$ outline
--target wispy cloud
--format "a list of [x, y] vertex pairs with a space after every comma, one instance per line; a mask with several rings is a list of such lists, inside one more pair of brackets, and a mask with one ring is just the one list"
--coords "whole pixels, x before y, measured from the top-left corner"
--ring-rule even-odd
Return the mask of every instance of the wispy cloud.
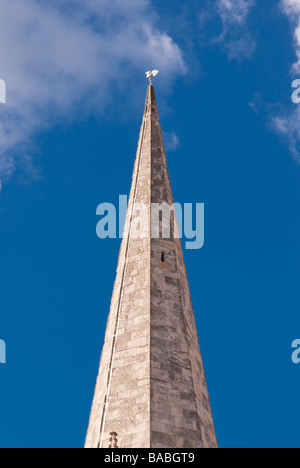
[[[293, 106], [292, 111], [291, 108], [282, 111], [280, 115], [272, 116], [271, 119], [273, 127], [278, 134], [282, 135], [287, 140], [290, 151], [296, 161], [300, 164], [300, 104], [296, 105], [291, 102], [290, 106]], [[296, 60], [291, 69], [291, 83], [295, 74], [300, 72], [300, 0], [281, 0], [281, 8], [284, 14], [288, 16], [293, 28], [293, 38], [295, 50]], [[292, 87], [290, 93], [292, 96]]]
[[298, 163], [300, 164], [300, 109], [299, 105], [291, 112], [287, 112], [272, 118], [272, 122], [275, 129], [278, 133], [284, 136], [287, 140], [289, 147], [290, 152]]
[[128, 2], [121, 0], [70, 0], [49, 2], [45, 0], [12, 0], [0, 2], [0, 78], [6, 80], [7, 90], [7, 104], [0, 106], [0, 180], [9, 178], [18, 166], [33, 167], [33, 149], [32, 144], [37, 133], [50, 127], [57, 122], [70, 122], [83, 114], [91, 112], [103, 112], [114, 94], [126, 89], [133, 90], [132, 80], [135, 72], [142, 75], [145, 70], [154, 67], [160, 69], [165, 80], [172, 80], [186, 71], [181, 51], [168, 34], [158, 29], [150, 0], [132, 0]]
[[297, 60], [293, 66], [293, 71], [300, 72], [300, 0], [281, 0], [281, 6], [284, 12], [289, 18], [294, 28], [294, 39], [295, 49]]
[[226, 49], [230, 59], [241, 59], [250, 57], [255, 48], [255, 42], [250, 32], [247, 24], [249, 15], [257, 0], [216, 0], [216, 9], [221, 18], [223, 30], [219, 37], [215, 41], [221, 43]]
[[249, 103], [249, 105], [253, 110], [256, 114], [258, 114], [260, 110], [263, 105], [262, 97], [260, 93], [256, 92], [253, 98]]
[[180, 142], [179, 138], [175, 132], [166, 133], [165, 131], [164, 135], [164, 139], [166, 150], [172, 152], [176, 151], [180, 146]]

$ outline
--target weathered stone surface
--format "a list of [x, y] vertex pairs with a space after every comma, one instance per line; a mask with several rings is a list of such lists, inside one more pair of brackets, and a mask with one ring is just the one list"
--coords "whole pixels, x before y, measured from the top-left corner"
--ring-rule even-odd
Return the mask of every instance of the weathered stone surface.
[[[170, 239], [151, 239], [151, 203], [161, 203], [174, 204], [153, 86], [149, 86], [134, 171], [126, 224], [122, 243], [105, 339], [86, 441], [86, 448], [108, 448], [111, 431], [117, 434], [118, 448], [217, 448], [217, 443], [210, 406], [187, 277], [180, 240], [174, 237], [174, 219], [172, 219]], [[132, 235], [133, 214], [136, 203], [145, 203], [148, 212], [143, 214], [141, 229], [147, 235], [142, 239], [135, 239]]]

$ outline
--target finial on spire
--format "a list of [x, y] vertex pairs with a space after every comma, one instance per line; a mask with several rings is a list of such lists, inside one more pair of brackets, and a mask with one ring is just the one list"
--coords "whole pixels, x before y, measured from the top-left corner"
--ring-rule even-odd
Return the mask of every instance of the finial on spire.
[[152, 79], [152, 78], [156, 76], [159, 72], [158, 70], [152, 70], [154, 71], [149, 70], [151, 71], [146, 72], [146, 76], [149, 80], [151, 85]]

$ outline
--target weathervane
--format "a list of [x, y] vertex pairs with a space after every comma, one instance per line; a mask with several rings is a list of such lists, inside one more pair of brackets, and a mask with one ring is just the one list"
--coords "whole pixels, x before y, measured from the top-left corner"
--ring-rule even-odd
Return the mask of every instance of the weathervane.
[[151, 85], [152, 78], [156, 76], [159, 72], [158, 70], [152, 70], [154, 71], [150, 71], [146, 72], [146, 76], [149, 80]]

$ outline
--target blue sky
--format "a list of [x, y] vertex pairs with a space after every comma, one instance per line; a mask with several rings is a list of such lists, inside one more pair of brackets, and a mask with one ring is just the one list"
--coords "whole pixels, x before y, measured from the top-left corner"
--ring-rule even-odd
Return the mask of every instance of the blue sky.
[[0, 3], [0, 78], [7, 82], [7, 105], [0, 104], [0, 176], [2, 183], [0, 195], [0, 338], [7, 343], [7, 364], [0, 367], [0, 447], [83, 447], [112, 291], [120, 241], [96, 238], [96, 207], [103, 202], [117, 203], [119, 194], [128, 194], [146, 93], [145, 70], [160, 68], [155, 86], [166, 143], [175, 201], [205, 203], [206, 227], [204, 248], [198, 251], [184, 251], [219, 443], [221, 447], [300, 447], [299, 404], [300, 368], [291, 362], [291, 342], [300, 338], [299, 259], [300, 107], [291, 102], [292, 81], [300, 77], [300, 0], [215, 0], [205, 1], [109, 0], [65, 1], [12, 0]]

